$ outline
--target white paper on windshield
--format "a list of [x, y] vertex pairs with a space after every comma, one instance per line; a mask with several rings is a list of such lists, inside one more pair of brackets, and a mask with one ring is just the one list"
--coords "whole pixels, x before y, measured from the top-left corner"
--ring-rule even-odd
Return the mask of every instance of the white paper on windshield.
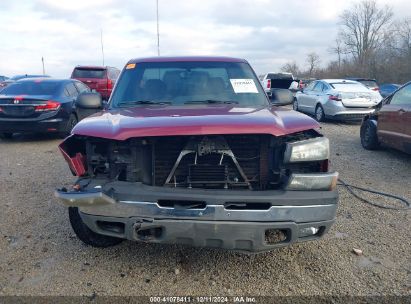
[[258, 91], [253, 79], [230, 79], [230, 81], [235, 93], [258, 93]]

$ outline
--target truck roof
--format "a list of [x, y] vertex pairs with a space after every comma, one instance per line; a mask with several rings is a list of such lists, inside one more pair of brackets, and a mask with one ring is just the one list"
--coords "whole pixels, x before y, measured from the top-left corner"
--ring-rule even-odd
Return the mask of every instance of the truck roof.
[[188, 62], [192, 61], [194, 62], [198, 61], [217, 62], [241, 62], [246, 63], [248, 62], [244, 59], [231, 57], [217, 56], [180, 56], [170, 57], [158, 56], [156, 57], [136, 58], [129, 60], [128, 64], [129, 63], [153, 62]]

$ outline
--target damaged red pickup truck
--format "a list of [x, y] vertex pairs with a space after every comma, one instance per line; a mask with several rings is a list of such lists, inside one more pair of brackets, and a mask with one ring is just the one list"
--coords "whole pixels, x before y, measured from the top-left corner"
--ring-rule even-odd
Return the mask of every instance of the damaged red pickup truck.
[[243, 59], [220, 57], [157, 57], [130, 60], [122, 72], [107, 106], [103, 111], [100, 95], [93, 93], [82, 93], [76, 105], [88, 113], [93, 111], [98, 112], [79, 122], [70, 136], [61, 143], [60, 148], [73, 174], [79, 177], [71, 190], [61, 189], [54, 193], [69, 210], [70, 222], [77, 236], [87, 244], [99, 247], [114, 245], [125, 239], [157, 243], [169, 243], [257, 252], [288, 245], [295, 242], [317, 239], [326, 233], [334, 221], [337, 207], [336, 172], [328, 172], [329, 141], [318, 132], [319, 124], [306, 115], [284, 108], [272, 106], [250, 65]]

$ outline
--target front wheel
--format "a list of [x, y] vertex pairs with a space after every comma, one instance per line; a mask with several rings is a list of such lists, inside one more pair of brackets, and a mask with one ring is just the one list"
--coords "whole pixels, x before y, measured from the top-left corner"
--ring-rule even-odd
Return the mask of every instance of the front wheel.
[[318, 122], [323, 122], [325, 119], [325, 115], [323, 107], [319, 104], [319, 106], [318, 104], [315, 110], [315, 117]]
[[60, 137], [64, 138], [71, 134], [71, 132], [74, 127], [77, 123], [78, 122], [77, 118], [75, 114], [71, 114], [67, 122], [66, 128], [65, 131], [64, 131], [60, 133]]
[[89, 228], [82, 220], [77, 207], [69, 207], [69, 215], [70, 223], [74, 231], [78, 238], [86, 244], [94, 247], [98, 247], [103, 248], [113, 246], [119, 244], [124, 240], [119, 238], [108, 236], [103, 235], [96, 233]]
[[362, 147], [368, 150], [374, 150], [378, 148], [379, 147], [379, 143], [377, 133], [377, 128], [375, 124], [370, 120], [369, 119], [365, 121], [364, 121], [362, 125], [361, 126], [360, 134], [361, 140]]

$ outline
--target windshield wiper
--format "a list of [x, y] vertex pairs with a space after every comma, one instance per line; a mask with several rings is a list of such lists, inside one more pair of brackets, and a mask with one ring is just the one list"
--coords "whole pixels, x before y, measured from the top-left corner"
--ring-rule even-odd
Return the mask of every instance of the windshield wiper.
[[227, 100], [219, 100], [211, 99], [207, 99], [205, 100], [197, 100], [185, 102], [185, 104], [205, 103], [214, 104], [218, 103], [229, 104], [238, 104], [238, 102], [237, 101]]
[[147, 104], [152, 105], [152, 104], [159, 105], [171, 104], [171, 102], [167, 101], [161, 101], [157, 102], [150, 100], [138, 100], [134, 101], [127, 101], [118, 103], [118, 106], [131, 105], [143, 105]]

